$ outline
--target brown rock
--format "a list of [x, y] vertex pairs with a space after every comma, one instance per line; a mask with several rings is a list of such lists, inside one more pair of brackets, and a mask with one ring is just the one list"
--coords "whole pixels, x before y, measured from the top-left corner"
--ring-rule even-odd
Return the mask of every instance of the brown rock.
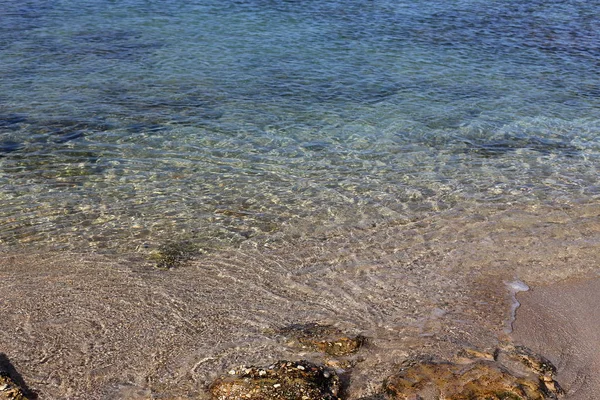
[[526, 399], [535, 400], [549, 399], [553, 397], [546, 397], [541, 389], [539, 381], [526, 378], [517, 378], [498, 366], [484, 361], [479, 361], [467, 366], [459, 367], [453, 364], [443, 363], [423, 362], [401, 370], [398, 374], [389, 378], [385, 384], [387, 398], [396, 400], [429, 399], [471, 400], [478, 399], [485, 400]]
[[0, 370], [0, 400], [27, 400], [22, 390], [7, 374]]
[[213, 400], [238, 400], [242, 399], [253, 400], [338, 400], [339, 380], [336, 374], [332, 371], [305, 361], [294, 362], [280, 361], [266, 368], [252, 367], [242, 367], [237, 370], [230, 371], [229, 375], [218, 379], [209, 388]]
[[280, 329], [278, 333], [290, 338], [290, 344], [320, 352], [333, 356], [345, 356], [357, 352], [364, 344], [366, 340], [362, 335], [353, 336], [349, 336], [345, 334], [340, 330], [330, 325], [322, 325], [313, 323], [307, 324], [296, 324]]
[[553, 378], [555, 368], [549, 361], [525, 348], [506, 345], [494, 352], [493, 357], [481, 357], [485, 353], [471, 352], [479, 358], [468, 364], [457, 364], [446, 362], [435, 362], [431, 360], [411, 361], [404, 364], [399, 373], [388, 378], [384, 384], [385, 398], [390, 400], [437, 399], [460, 400], [537, 400], [558, 399], [563, 392]]

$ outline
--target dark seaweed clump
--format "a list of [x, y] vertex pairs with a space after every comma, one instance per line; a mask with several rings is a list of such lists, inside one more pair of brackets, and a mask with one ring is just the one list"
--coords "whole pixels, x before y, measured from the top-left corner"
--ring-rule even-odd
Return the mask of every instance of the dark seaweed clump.
[[158, 248], [156, 252], [152, 254], [151, 259], [156, 262], [156, 267], [162, 269], [171, 269], [183, 266], [184, 265], [202, 253], [201, 249], [190, 241], [185, 240], [181, 241], [171, 241], [163, 244]]

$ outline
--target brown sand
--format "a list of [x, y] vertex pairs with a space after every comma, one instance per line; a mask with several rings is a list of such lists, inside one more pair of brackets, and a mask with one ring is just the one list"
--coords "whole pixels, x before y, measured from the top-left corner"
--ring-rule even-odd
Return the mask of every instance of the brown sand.
[[595, 372], [599, 371], [597, 339], [587, 311], [594, 310], [595, 326], [599, 325], [598, 307], [591, 306], [600, 285], [584, 284], [536, 288], [576, 277], [597, 277], [600, 239], [600, 203], [585, 207], [455, 211], [412, 222], [352, 228], [267, 245], [252, 241], [200, 257], [189, 265], [168, 271], [150, 267], [143, 255], [89, 255], [30, 249], [0, 249], [0, 350], [40, 399], [94, 399], [206, 398], [206, 386], [217, 376], [241, 365], [264, 365], [280, 359], [319, 361], [319, 355], [300, 353], [271, 332], [294, 323], [329, 323], [350, 334], [362, 334], [370, 339], [357, 355], [362, 359], [352, 371], [348, 399], [353, 400], [379, 392], [382, 382], [408, 357], [424, 355], [448, 359], [465, 347], [493, 351], [510, 321], [511, 297], [506, 284], [519, 279], [536, 289], [519, 297], [525, 305], [518, 312], [517, 337], [558, 364], [564, 386], [579, 399], [595, 399], [589, 393], [599, 386]]
[[581, 281], [573, 281], [535, 288], [531, 291], [519, 294], [518, 299], [522, 304], [518, 310], [513, 335], [514, 339], [549, 358], [558, 368], [557, 380], [563, 387], [567, 395], [566, 399], [581, 400], [588, 400], [600, 398], [600, 339], [600, 279]]

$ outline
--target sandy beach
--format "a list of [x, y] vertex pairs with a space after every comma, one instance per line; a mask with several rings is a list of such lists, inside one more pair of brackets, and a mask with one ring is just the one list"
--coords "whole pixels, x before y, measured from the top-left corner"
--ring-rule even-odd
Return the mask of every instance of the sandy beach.
[[521, 305], [518, 310], [513, 336], [516, 342], [523, 344], [550, 359], [558, 369], [557, 380], [566, 392], [566, 398], [574, 400], [588, 400], [596, 398], [600, 392], [600, 279], [595, 280], [569, 281], [547, 286], [534, 287], [531, 291], [517, 295]]

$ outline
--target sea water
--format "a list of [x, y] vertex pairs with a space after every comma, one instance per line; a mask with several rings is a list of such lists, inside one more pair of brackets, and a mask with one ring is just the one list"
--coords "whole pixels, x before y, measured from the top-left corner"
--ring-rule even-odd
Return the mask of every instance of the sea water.
[[78, 1], [0, 1], [0, 243], [7, 246], [29, 243], [75, 249], [135, 251], [174, 238], [192, 239], [207, 248], [235, 246], [249, 239], [264, 241], [287, 235], [303, 237], [317, 231], [416, 219], [446, 210], [477, 205], [566, 205], [597, 200], [600, 190], [597, 180], [600, 151], [600, 29], [598, 1], [391, 1], [289, 1], [279, 0], [199, 1], [86, 0]]
[[[252, 0], [154, 1], [150, 0], [0, 1], [0, 293], [0, 348], [27, 384], [43, 398], [128, 399], [159, 397], [204, 398], [210, 380], [241, 364], [262, 366], [279, 359], [307, 359], [323, 363], [322, 357], [292, 349], [273, 332], [292, 323], [322, 323], [369, 338], [351, 370], [344, 371], [349, 400], [378, 393], [382, 381], [409, 357], [433, 356], [448, 359], [465, 347], [488, 352], [504, 340], [515, 315], [517, 290], [567, 278], [597, 276], [600, 217], [598, 173], [600, 166], [600, 3], [596, 1], [550, 1]], [[199, 247], [195, 259], [170, 270], [154, 268], [147, 263], [168, 244]]]

